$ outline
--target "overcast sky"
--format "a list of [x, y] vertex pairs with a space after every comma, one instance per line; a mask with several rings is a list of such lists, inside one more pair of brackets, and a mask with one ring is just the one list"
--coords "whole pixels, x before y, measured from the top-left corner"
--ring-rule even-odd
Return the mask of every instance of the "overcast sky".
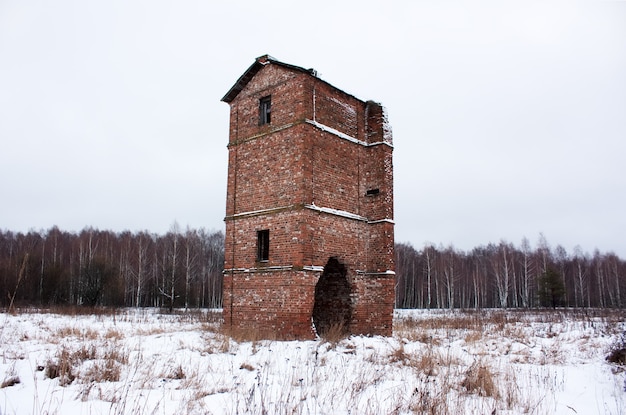
[[560, 244], [571, 253], [577, 244], [589, 254], [596, 248], [626, 257], [626, 2], [620, 1], [557, 2], [337, 1], [91, 1], [0, 1], [0, 229], [16, 231], [46, 230], [55, 225], [66, 231], [79, 231], [85, 227], [165, 233], [175, 221], [182, 227], [224, 229], [229, 109], [220, 99], [258, 56], [269, 54], [284, 62], [317, 70], [322, 79], [362, 99], [379, 101], [387, 107], [394, 134], [396, 242], [410, 242], [419, 250], [427, 242], [466, 250], [503, 239], [519, 246], [524, 236], [535, 246], [541, 232], [553, 247]]

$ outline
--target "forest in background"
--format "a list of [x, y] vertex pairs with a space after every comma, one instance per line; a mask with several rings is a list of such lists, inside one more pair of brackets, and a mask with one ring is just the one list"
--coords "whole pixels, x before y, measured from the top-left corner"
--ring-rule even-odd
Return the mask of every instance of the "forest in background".
[[450, 247], [427, 245], [419, 251], [408, 244], [396, 244], [396, 271], [397, 277], [396, 308], [500, 308], [579, 307], [622, 308], [626, 302], [622, 291], [626, 286], [626, 262], [613, 253], [602, 253], [596, 250], [592, 255], [585, 253], [578, 247], [570, 254], [561, 246], [552, 249], [541, 234], [536, 248], [532, 249], [529, 242], [525, 237], [519, 247], [505, 241], [475, 248], [467, 253]]
[[[216, 308], [222, 305], [222, 276], [224, 253], [224, 232], [201, 229], [182, 229], [175, 223], [165, 235], [143, 232], [115, 232], [86, 228], [78, 233], [65, 232], [55, 227], [46, 231], [22, 233], [0, 230], [0, 307], [26, 306], [82, 305], [87, 306]], [[406, 243], [396, 243], [396, 308], [498, 308], [581, 307], [622, 308], [626, 303], [626, 266], [626, 262], [612, 253], [585, 253], [577, 247], [571, 254], [562, 247], [551, 248], [542, 235], [534, 249], [526, 238], [519, 247], [505, 241], [478, 247], [466, 252], [454, 248], [428, 244], [419, 250]]]
[[14, 305], [65, 305], [147, 307], [206, 307], [213, 308], [221, 306], [224, 234], [220, 231], [213, 231], [189, 229], [182, 230], [175, 223], [164, 236], [146, 232], [126, 232], [118, 233], [87, 228], [78, 233], [64, 232], [55, 227], [47, 231], [22, 233], [0, 232], [0, 304], [10, 307]]

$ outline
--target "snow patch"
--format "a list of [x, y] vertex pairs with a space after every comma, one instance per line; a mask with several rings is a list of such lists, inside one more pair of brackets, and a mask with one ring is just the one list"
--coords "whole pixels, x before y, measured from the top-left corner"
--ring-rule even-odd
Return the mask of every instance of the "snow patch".
[[367, 221], [367, 218], [347, 211], [341, 210], [325, 207], [319, 207], [314, 204], [306, 204], [304, 207], [308, 209], [339, 216], [362, 221]]
[[[489, 310], [394, 310], [394, 336], [352, 336], [335, 343], [324, 341], [269, 341], [239, 342], [221, 332], [220, 310], [198, 310], [165, 314], [155, 309], [118, 309], [108, 315], [62, 315], [32, 310], [18, 315], [0, 314], [0, 381], [8, 381], [0, 391], [0, 411], [4, 414], [141, 414], [155, 413], [200, 414], [311, 413], [344, 415], [357, 413], [516, 414], [619, 414], [626, 409], [625, 372], [605, 361], [605, 355], [626, 329], [625, 321], [572, 313], [551, 321], [549, 311]], [[46, 376], [45, 365], [64, 356], [75, 378], [63, 387], [59, 379]], [[106, 374], [107, 353], [121, 355], [119, 380], [95, 380], [93, 375]], [[493, 391], [473, 389], [466, 379], [476, 367], [493, 381]]]

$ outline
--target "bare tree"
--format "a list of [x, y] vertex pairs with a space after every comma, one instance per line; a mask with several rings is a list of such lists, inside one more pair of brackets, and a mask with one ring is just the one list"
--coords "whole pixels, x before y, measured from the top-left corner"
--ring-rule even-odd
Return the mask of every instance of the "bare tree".
[[222, 272], [224, 265], [224, 235], [221, 231], [209, 234], [206, 242], [207, 250], [204, 256], [206, 267], [206, 274], [208, 279], [209, 301], [209, 307], [214, 308], [222, 306], [222, 290], [223, 276]]
[[442, 273], [444, 277], [444, 282], [446, 289], [446, 302], [448, 308], [453, 308], [455, 301], [455, 288], [457, 277], [456, 258], [457, 260], [458, 255], [452, 246], [449, 246], [440, 257], [443, 263], [442, 266]]
[[396, 299], [396, 306], [400, 308], [413, 308], [422, 306], [421, 291], [421, 287], [418, 286], [419, 282], [418, 265], [419, 256], [416, 250], [409, 244], [398, 244], [396, 247], [396, 274], [397, 280]]
[[427, 288], [427, 307], [429, 310], [432, 306], [432, 284], [433, 266], [435, 259], [435, 253], [436, 251], [433, 245], [429, 245], [424, 248], [423, 254], [425, 258], [424, 267], [425, 267]]
[[508, 305], [509, 287], [511, 279], [511, 271], [509, 255], [510, 248], [506, 242], [502, 240], [497, 248], [497, 254], [493, 255], [492, 260], [492, 267], [495, 279], [499, 303], [499, 307], [506, 308]]
[[159, 292], [168, 300], [168, 309], [172, 313], [176, 297], [177, 271], [179, 251], [180, 228], [177, 222], [173, 223], [167, 236], [169, 240], [166, 251], [163, 256], [163, 285]]
[[528, 239], [524, 237], [521, 244], [521, 266], [522, 270], [521, 277], [521, 295], [522, 305], [525, 309], [531, 306], [531, 287], [534, 285], [533, 280], [533, 272], [532, 256], [530, 246]]
[[188, 227], [185, 233], [183, 241], [184, 243], [184, 250], [185, 258], [184, 256], [185, 282], [185, 294], [184, 296], [185, 310], [189, 309], [190, 292], [192, 283], [195, 279], [196, 273], [195, 269], [197, 265], [198, 257], [198, 253], [200, 242], [198, 233], [194, 230], [192, 230]]
[[577, 307], [585, 306], [590, 307], [590, 299], [589, 292], [587, 288], [588, 273], [587, 266], [587, 260], [584, 255], [580, 246], [576, 246], [574, 249], [573, 264], [575, 284], [574, 285], [574, 300]]

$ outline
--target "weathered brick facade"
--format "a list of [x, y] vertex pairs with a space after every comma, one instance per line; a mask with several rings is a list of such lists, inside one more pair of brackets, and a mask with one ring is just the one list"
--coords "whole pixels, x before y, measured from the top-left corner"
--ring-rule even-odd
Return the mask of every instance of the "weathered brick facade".
[[[279, 339], [312, 338], [334, 324], [343, 324], [346, 330], [355, 334], [391, 335], [395, 279], [394, 266], [392, 137], [383, 106], [371, 101], [364, 102], [336, 88], [317, 77], [315, 71], [283, 63], [266, 55], [257, 59], [222, 99], [230, 105], [229, 160], [227, 193], [224, 286], [224, 324], [232, 329], [251, 330]], [[265, 240], [259, 231], [269, 232], [269, 239]]]

